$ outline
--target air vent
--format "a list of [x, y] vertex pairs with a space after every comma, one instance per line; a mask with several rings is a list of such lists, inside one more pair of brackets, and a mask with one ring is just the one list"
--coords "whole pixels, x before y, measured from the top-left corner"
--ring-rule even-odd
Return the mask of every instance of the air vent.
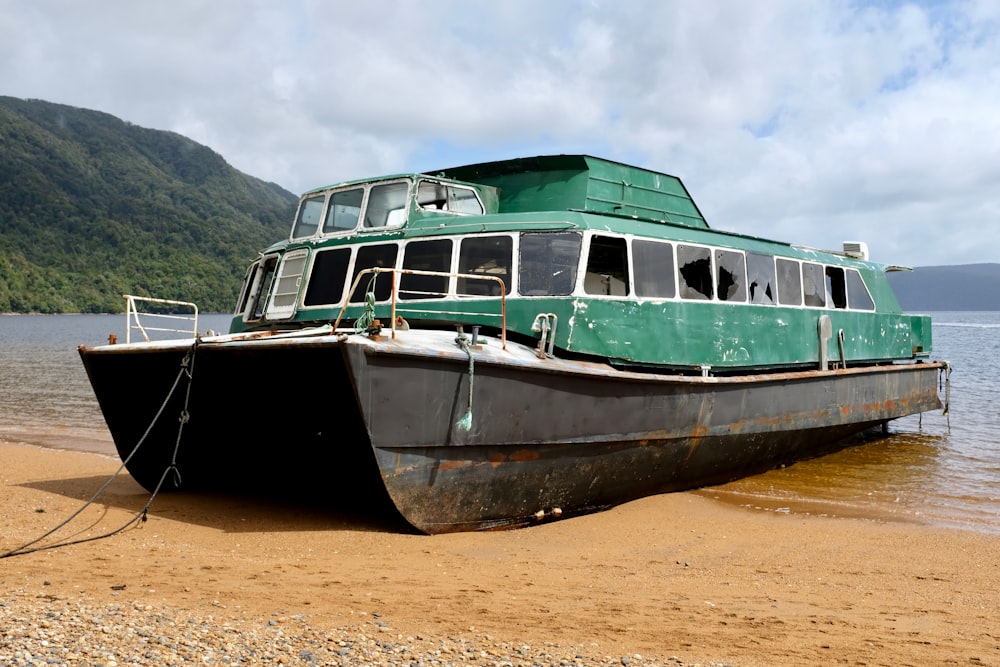
[[845, 241], [843, 244], [843, 253], [847, 256], [863, 260], [869, 260], [869, 252], [867, 244], [864, 242], [853, 242]]

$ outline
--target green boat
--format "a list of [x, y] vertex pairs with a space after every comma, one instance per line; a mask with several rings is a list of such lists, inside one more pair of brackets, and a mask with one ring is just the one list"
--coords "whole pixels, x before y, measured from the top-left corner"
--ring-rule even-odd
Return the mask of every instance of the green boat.
[[[307, 491], [329, 505], [355, 510], [386, 509], [424, 533], [506, 528], [596, 511], [648, 495], [720, 483], [843, 447], [852, 437], [900, 417], [943, 408], [937, 391], [950, 367], [931, 360], [931, 318], [902, 312], [885, 276], [888, 267], [870, 261], [865, 243], [849, 242], [835, 253], [710, 228], [682, 182], [673, 176], [586, 155], [558, 155], [510, 160], [346, 182], [304, 193], [288, 236], [263, 251], [247, 273], [228, 333], [79, 349], [117, 448], [133, 477], [147, 488]], [[130, 324], [140, 320], [130, 305]]]

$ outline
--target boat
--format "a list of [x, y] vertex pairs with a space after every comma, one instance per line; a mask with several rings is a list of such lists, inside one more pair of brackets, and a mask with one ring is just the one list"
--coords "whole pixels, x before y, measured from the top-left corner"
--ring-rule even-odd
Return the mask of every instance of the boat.
[[[248, 267], [228, 331], [153, 336], [128, 295], [129, 328], [144, 339], [78, 349], [115, 444], [130, 474], [147, 489], [306, 492], [322, 502], [351, 511], [387, 511], [426, 534], [521, 527], [598, 511], [642, 497], [722, 483], [841, 448], [899, 417], [948, 408], [939, 394], [950, 369], [946, 361], [933, 361], [930, 317], [903, 313], [885, 275], [893, 267], [871, 261], [866, 243], [854, 240], [831, 252], [710, 227], [679, 177], [588, 155], [544, 155], [337, 183], [302, 194], [288, 235], [264, 250]], [[148, 304], [154, 317], [173, 317], [182, 302]]]

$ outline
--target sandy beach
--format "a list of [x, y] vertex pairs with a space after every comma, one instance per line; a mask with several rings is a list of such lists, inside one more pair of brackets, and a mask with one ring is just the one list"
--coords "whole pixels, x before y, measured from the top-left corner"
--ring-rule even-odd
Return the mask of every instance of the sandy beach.
[[[105, 539], [0, 559], [0, 664], [44, 664], [47, 654], [71, 664], [167, 664], [187, 657], [219, 664], [409, 664], [828, 665], [1000, 665], [1000, 563], [1000, 536], [911, 524], [755, 510], [722, 502], [702, 491], [650, 497], [603, 513], [512, 531], [428, 537], [406, 533], [400, 526], [274, 499], [176, 494], [158, 495], [145, 522]], [[7, 552], [43, 534], [77, 510], [118, 468], [118, 459], [93, 453], [0, 443], [1, 552]], [[85, 539], [123, 526], [147, 500], [147, 493], [124, 473], [69, 526], [45, 542]]]

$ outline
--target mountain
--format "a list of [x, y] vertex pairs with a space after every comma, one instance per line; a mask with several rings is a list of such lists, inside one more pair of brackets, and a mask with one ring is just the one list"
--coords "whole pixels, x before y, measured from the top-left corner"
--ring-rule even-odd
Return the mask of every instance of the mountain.
[[259, 250], [288, 233], [297, 197], [278, 186], [239, 172], [212, 150], [178, 134], [138, 127], [105, 113], [41, 101], [0, 97], [0, 312], [123, 312], [125, 293], [196, 302], [204, 312], [232, 310], [245, 268]]
[[906, 312], [939, 311], [1000, 310], [1000, 263], [981, 263], [964, 265], [919, 267], [910, 272], [892, 272], [887, 275], [901, 305]]

